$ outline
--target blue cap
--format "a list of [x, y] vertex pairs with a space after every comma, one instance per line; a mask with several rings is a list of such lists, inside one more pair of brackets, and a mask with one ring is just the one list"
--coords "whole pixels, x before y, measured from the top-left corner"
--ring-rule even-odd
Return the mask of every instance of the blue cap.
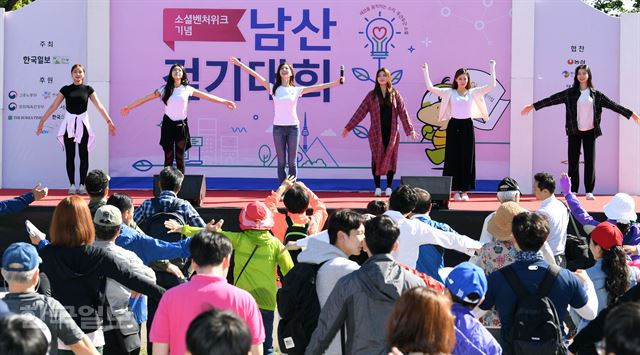
[[12, 271], [16, 272], [29, 271], [35, 269], [42, 261], [36, 249], [33, 245], [22, 242], [18, 242], [10, 245], [5, 251], [2, 258], [2, 268], [7, 271]]
[[[445, 285], [449, 290], [454, 298], [472, 304], [477, 304], [484, 297], [487, 290], [487, 280], [484, 271], [477, 266], [469, 262], [463, 262], [456, 266], [449, 274], [445, 281]], [[480, 297], [474, 300], [469, 299], [468, 296], [474, 293]]]

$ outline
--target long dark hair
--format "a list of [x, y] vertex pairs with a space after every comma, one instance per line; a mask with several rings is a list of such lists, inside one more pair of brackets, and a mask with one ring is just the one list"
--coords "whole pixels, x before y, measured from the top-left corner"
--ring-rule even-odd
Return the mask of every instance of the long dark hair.
[[573, 88], [579, 88], [580, 84], [577, 78], [579, 70], [583, 69], [587, 72], [588, 76], [587, 83], [587, 87], [593, 89], [594, 87], [592, 83], [592, 74], [589, 66], [585, 64], [582, 64], [577, 66], [575, 70], [574, 77]]
[[85, 73], [86, 76], [86, 71], [83, 65], [81, 64], [75, 64], [71, 67], [71, 71], [70, 71], [73, 75], [73, 71], [77, 68], [78, 68], [82, 69], [83, 73]]
[[628, 223], [616, 222], [616, 224], [617, 228], [621, 231], [623, 236], [625, 236], [629, 230], [630, 228], [630, 223]]
[[614, 246], [609, 250], [603, 250], [602, 259], [602, 269], [606, 276], [605, 288], [608, 292], [608, 297], [607, 304], [609, 305], [616, 301], [619, 297], [625, 293], [630, 286], [629, 273], [625, 254], [620, 246]]
[[[389, 70], [385, 67], [381, 67], [376, 73], [374, 93], [377, 97], [379, 101], [385, 106], [390, 106], [392, 102], [392, 97], [394, 90], [392, 86], [391, 75]], [[382, 89], [380, 85], [377, 80], [377, 78], [380, 72], [384, 72], [387, 77], [386, 92], [386, 96], [383, 97], [382, 93]]]
[[276, 80], [275, 85], [274, 85], [272, 94], [275, 95], [276, 91], [280, 85], [281, 87], [282, 85], [282, 79], [279, 73], [280, 73], [281, 68], [286, 64], [289, 68], [291, 73], [288, 84], [291, 86], [295, 86], [295, 74], [293, 68], [289, 63], [285, 62], [281, 62], [278, 67], [276, 73]]
[[471, 87], [471, 82], [470, 75], [467, 69], [465, 68], [460, 68], [455, 72], [454, 77], [452, 84], [452, 89], [457, 90], [458, 86], [457, 81], [456, 79], [461, 75], [466, 75], [468, 80], [465, 89], [469, 90]]
[[181, 80], [181, 85], [187, 86], [189, 83], [186, 72], [184, 68], [181, 64], [173, 64], [170, 69], [169, 74], [167, 78], [167, 82], [165, 86], [163, 95], [162, 100], [166, 106], [168, 100], [172, 94], [175, 86], [174, 81], [172, 76], [172, 72], [175, 67], [179, 67], [183, 72], [183, 76]]

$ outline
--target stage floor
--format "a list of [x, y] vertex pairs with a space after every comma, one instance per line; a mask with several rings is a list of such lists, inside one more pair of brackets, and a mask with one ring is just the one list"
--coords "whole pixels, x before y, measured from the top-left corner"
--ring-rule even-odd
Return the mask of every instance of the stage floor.
[[[256, 200], [262, 200], [269, 195], [269, 191], [217, 191], [209, 190], [200, 208], [205, 209], [228, 208], [241, 208], [249, 202]], [[365, 209], [368, 202], [376, 198], [373, 193], [355, 192], [317, 192], [319, 197], [330, 210], [346, 208]], [[470, 194], [471, 200], [466, 202], [460, 202], [450, 201], [449, 210], [468, 211], [493, 211], [497, 209], [499, 204], [494, 193], [478, 193]], [[579, 199], [584, 209], [590, 212], [602, 212], [603, 206], [611, 200], [612, 196], [602, 195], [597, 195], [595, 200], [587, 201], [583, 195], [579, 195]], [[34, 202], [31, 206], [55, 207], [59, 201], [68, 195], [66, 190], [50, 190], [48, 196], [40, 201]], [[110, 193], [122, 192], [130, 195], [134, 200], [135, 207], [152, 196], [152, 190], [124, 190], [112, 189]], [[541, 202], [536, 200], [533, 195], [524, 195], [521, 200], [522, 207], [532, 211], [538, 209]], [[21, 189], [0, 189], [0, 200], [12, 198], [28, 191]], [[640, 212], [640, 197], [634, 196], [636, 203], [636, 212]], [[560, 200], [565, 201], [561, 195], [557, 195]], [[81, 195], [88, 201], [88, 195]], [[383, 196], [377, 199], [387, 199]]]

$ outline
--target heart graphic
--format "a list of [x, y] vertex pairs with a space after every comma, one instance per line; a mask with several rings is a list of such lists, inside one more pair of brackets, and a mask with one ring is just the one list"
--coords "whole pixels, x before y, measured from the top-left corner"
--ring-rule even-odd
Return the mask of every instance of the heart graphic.
[[384, 27], [374, 27], [372, 33], [373, 31], [373, 35], [376, 39], [381, 40], [385, 37], [387, 33], [387, 29]]

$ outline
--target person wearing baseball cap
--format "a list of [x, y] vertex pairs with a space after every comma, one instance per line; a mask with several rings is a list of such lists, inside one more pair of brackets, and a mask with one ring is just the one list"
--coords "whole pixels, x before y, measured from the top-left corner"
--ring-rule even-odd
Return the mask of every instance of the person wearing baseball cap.
[[455, 317], [456, 339], [456, 343], [453, 354], [478, 353], [478, 350], [486, 354], [502, 354], [502, 349], [500, 345], [487, 329], [476, 318], [472, 312], [484, 299], [488, 286], [485, 272], [477, 266], [469, 262], [462, 262], [450, 271], [445, 280], [445, 285], [451, 296], [452, 300], [452, 313]]
[[[623, 236], [621, 232], [614, 224], [607, 222], [602, 222], [595, 227], [591, 234], [591, 238], [589, 248], [596, 262], [594, 266], [585, 271], [594, 284], [598, 301], [598, 313], [613, 303], [631, 287], [635, 286], [640, 277], [640, 273], [637, 268], [628, 266], [626, 256], [622, 248]], [[585, 327], [589, 322], [572, 311], [571, 315], [579, 330]]]
[[39, 266], [42, 261], [35, 247], [26, 243], [12, 243], [4, 252], [2, 258], [2, 275], [8, 286], [9, 293], [3, 299], [6, 304], [7, 310], [17, 314], [28, 313], [42, 321], [51, 333], [51, 337], [54, 341], [49, 342], [49, 354], [58, 354], [58, 344], [57, 339], [61, 340], [69, 349], [77, 353], [95, 353], [96, 349], [90, 340], [76, 324], [67, 311], [56, 299], [36, 292], [39, 284]]
[[95, 169], [90, 171], [85, 179], [85, 188], [90, 198], [88, 205], [92, 216], [94, 216], [98, 208], [106, 204], [107, 199], [109, 192], [109, 185], [110, 177], [103, 170]]
[[[115, 240], [119, 236], [123, 222], [121, 211], [113, 205], [103, 205], [97, 209], [94, 216], [95, 238], [93, 245], [110, 253], [115, 259], [128, 266], [130, 271], [152, 283], [156, 283], [156, 276], [153, 270], [144, 264], [142, 260], [133, 252], [116, 245]], [[135, 318], [129, 306], [129, 300], [131, 296], [131, 290], [111, 278], [107, 278], [104, 293], [113, 314], [126, 314], [131, 320]], [[139, 350], [140, 339], [138, 334], [131, 334], [124, 336], [119, 329], [109, 329], [104, 331], [105, 344], [104, 353], [130, 353]], [[143, 295], [138, 295], [139, 302], [147, 305], [147, 298]], [[129, 326], [134, 327], [134, 323], [128, 323]], [[87, 179], [87, 188], [90, 186]]]
[[[253, 295], [261, 312], [266, 336], [264, 344], [264, 354], [268, 353], [272, 346], [272, 339], [277, 286], [274, 270], [278, 266], [282, 275], [286, 275], [294, 265], [291, 256], [280, 240], [270, 232], [275, 223], [273, 214], [264, 202], [255, 201], [247, 204], [240, 212], [239, 221], [241, 232], [235, 232], [225, 231], [221, 229], [223, 221], [210, 221], [206, 228], [210, 231], [217, 232], [230, 239], [234, 252], [234, 285], [247, 291]], [[173, 232], [179, 232], [191, 237], [203, 228], [174, 225], [165, 223], [168, 229]]]

